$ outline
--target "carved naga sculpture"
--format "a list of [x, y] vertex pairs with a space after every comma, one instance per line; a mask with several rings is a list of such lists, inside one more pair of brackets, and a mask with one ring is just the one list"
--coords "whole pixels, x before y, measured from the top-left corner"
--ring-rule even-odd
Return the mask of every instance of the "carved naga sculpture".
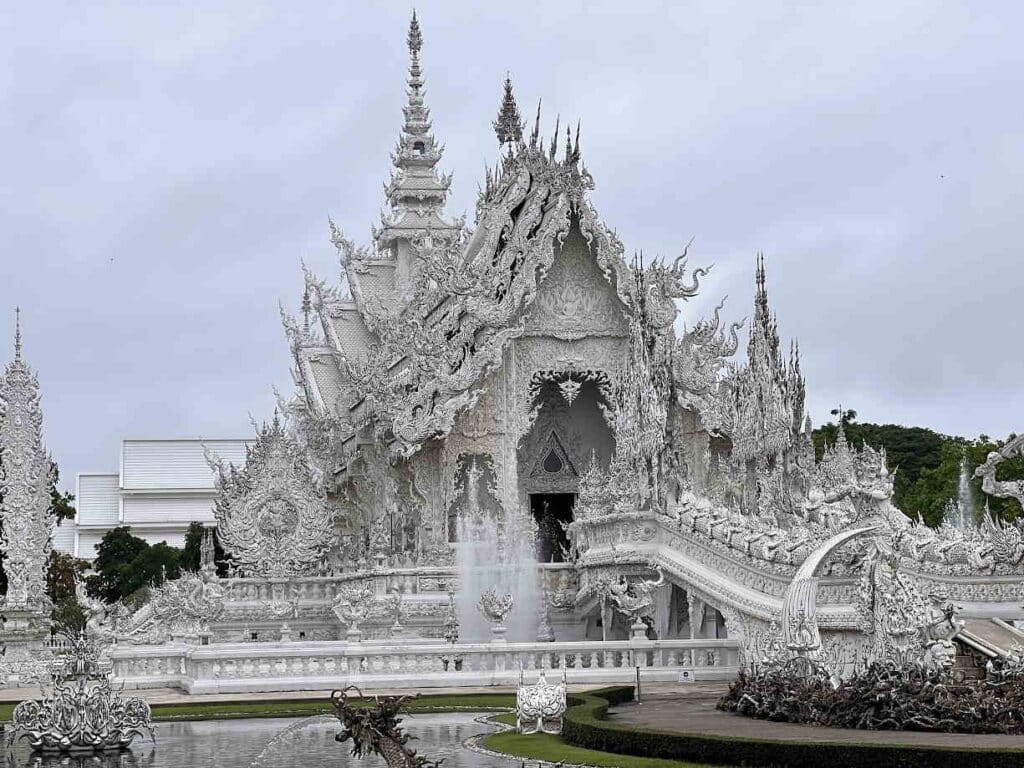
[[653, 606], [653, 592], [664, 583], [664, 575], [660, 568], [656, 568], [658, 575], [657, 580], [643, 580], [632, 583], [627, 582], [624, 577], [619, 583], [611, 586], [610, 595], [612, 601], [619, 612], [628, 617], [633, 625], [640, 623], [643, 616], [647, 615]]
[[406, 702], [419, 696], [394, 696], [374, 697], [368, 707], [365, 700], [354, 703], [349, 700], [349, 691], [355, 691], [362, 699], [362, 692], [353, 685], [331, 693], [331, 698], [335, 713], [344, 728], [335, 737], [338, 742], [352, 741], [352, 754], [357, 757], [373, 754], [382, 757], [389, 768], [438, 768], [440, 761], [434, 761], [420, 755], [408, 747], [409, 735], [403, 732], [399, 715]]

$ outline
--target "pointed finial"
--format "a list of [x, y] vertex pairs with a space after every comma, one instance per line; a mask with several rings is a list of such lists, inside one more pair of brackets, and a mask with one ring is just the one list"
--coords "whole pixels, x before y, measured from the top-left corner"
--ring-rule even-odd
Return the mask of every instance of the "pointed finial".
[[422, 36], [415, 10], [413, 10], [412, 16], [407, 37], [407, 41], [410, 53], [413, 58], [417, 58], [422, 46]]
[[531, 148], [536, 149], [538, 144], [540, 130], [541, 110], [541, 101], [539, 98], [538, 102], [536, 116], [534, 126], [530, 140], [530, 144]]
[[15, 361], [21, 361], [22, 343], [22, 339], [20, 323], [20, 306], [16, 306], [16, 317], [15, 340]]
[[571, 130], [569, 125], [567, 123], [566, 130], [566, 136], [564, 157], [566, 163], [571, 162], [572, 153]]
[[576, 126], [575, 139], [573, 153], [573, 163], [578, 162], [580, 158], [580, 126], [581, 122], [579, 119]]
[[310, 318], [312, 307], [309, 286], [307, 281], [303, 294], [301, 308], [303, 314], [304, 326], [304, 331], [308, 334], [310, 330]]
[[499, 146], [521, 142], [523, 129], [523, 125], [514, 95], [510, 73], [507, 74], [504, 84], [503, 98], [497, 118], [492, 124], [498, 139]]
[[549, 153], [549, 157], [551, 161], [554, 161], [556, 156], [560, 126], [560, 115], [556, 115], [556, 123], [554, 133], [551, 141]]

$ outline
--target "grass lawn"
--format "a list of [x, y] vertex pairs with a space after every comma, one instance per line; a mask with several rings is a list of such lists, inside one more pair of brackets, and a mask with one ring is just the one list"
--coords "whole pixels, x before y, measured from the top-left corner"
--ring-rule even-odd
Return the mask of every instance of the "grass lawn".
[[[560, 761], [595, 766], [606, 766], [610, 768], [711, 768], [700, 764], [670, 760], [630, 756], [587, 749], [566, 744], [559, 736], [547, 734], [536, 734], [530, 735], [518, 734], [513, 730], [486, 736], [480, 744], [486, 748], [518, 757], [556, 763]], [[511, 725], [515, 724], [515, 715], [509, 714], [496, 717], [498, 721]]]

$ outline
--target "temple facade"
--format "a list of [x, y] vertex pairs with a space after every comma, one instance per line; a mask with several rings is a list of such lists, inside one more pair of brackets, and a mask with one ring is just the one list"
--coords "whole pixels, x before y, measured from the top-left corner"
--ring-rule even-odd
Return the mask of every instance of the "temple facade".
[[[380, 222], [361, 246], [332, 223], [330, 235], [341, 260], [338, 280], [307, 273], [298, 315], [281, 314], [293, 358], [295, 389], [259, 429], [243, 461], [211, 453], [217, 538], [230, 557], [228, 578], [216, 578], [212, 562], [186, 584], [156, 589], [152, 603], [125, 621], [94, 601], [89, 614], [123, 643], [113, 655], [118, 676], [137, 685], [180, 685], [192, 691], [303, 687], [313, 679], [373, 679], [401, 673], [406, 684], [477, 684], [512, 679], [505, 642], [514, 642], [520, 664], [554, 659], [591, 679], [632, 679], [632, 658], [673, 678], [680, 667], [728, 678], [740, 664], [792, 654], [811, 657], [840, 674], [867, 658], [925, 657], [942, 664], [957, 654], [993, 659], [1024, 640], [1011, 621], [1024, 617], [1024, 543], [1019, 525], [985, 518], [980, 526], [929, 528], [893, 506], [893, 477], [884, 450], [839, 439], [816, 458], [798, 347], [784, 344], [770, 306], [765, 260], [753, 257], [753, 311], [742, 351], [738, 323], [689, 316], [685, 304], [703, 289], [708, 269], [690, 267], [688, 250], [670, 260], [633, 258], [589, 201], [595, 182], [583, 159], [579, 127], [544, 129], [540, 108], [528, 126], [522, 119], [510, 79], [505, 81], [495, 121], [496, 155], [484, 178], [471, 225], [445, 212], [450, 183], [426, 105], [420, 24], [414, 15], [408, 33], [407, 99]], [[999, 463], [1024, 449], [1019, 439], [981, 468], [987, 493], [1024, 498], [1024, 490], [995, 478]], [[308, 647], [259, 651], [235, 643], [306, 640]], [[195, 654], [179, 643], [159, 649], [131, 649], [170, 640], [214, 645]]]
[[[958, 573], [1018, 572], [1021, 552], [1018, 530], [992, 521], [977, 531], [933, 531], [908, 519], [892, 505], [892, 478], [884, 451], [839, 441], [816, 462], [797, 345], [784, 346], [769, 304], [765, 259], [756, 257], [754, 303], [744, 356], [738, 346], [739, 323], [725, 323], [718, 307], [711, 318], [680, 317], [709, 270], [689, 267], [687, 251], [670, 260], [631, 258], [588, 199], [595, 182], [583, 159], [578, 125], [544, 136], [540, 108], [528, 127], [521, 117], [511, 81], [506, 79], [495, 121], [496, 158], [482, 185], [471, 227], [444, 211], [452, 176], [440, 172], [441, 152], [425, 101], [421, 30], [414, 16], [407, 37], [410, 60], [406, 103], [381, 219], [367, 245], [358, 245], [331, 223], [331, 237], [342, 263], [337, 283], [306, 273], [300, 316], [282, 315], [294, 359], [295, 394], [261, 432], [245, 468], [221, 464], [217, 520], [221, 542], [234, 554], [239, 576], [256, 578], [369, 573], [389, 568], [458, 570], [459, 553], [488, 520], [496, 528], [495, 557], [500, 560], [514, 537], [532, 539], [546, 599], [561, 589], [560, 638], [627, 636], [642, 619], [647, 637], [753, 636], [802, 612], [819, 644], [819, 615], [847, 647], [877, 606], [869, 599], [857, 608], [855, 581], [880, 558], [906, 558], [925, 575], [921, 593], [965, 597]], [[663, 574], [642, 612], [612, 611], [616, 589], [651, 583], [655, 572]], [[835, 577], [837, 582], [789, 606], [786, 591], [808, 561], [816, 564], [804, 578]], [[923, 597], [906, 622], [910, 627], [929, 612]]]

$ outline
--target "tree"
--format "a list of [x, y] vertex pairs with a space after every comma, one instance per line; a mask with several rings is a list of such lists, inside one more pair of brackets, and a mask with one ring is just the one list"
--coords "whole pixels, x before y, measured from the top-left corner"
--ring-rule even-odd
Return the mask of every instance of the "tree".
[[51, 552], [48, 562], [46, 581], [48, 596], [53, 604], [51, 617], [55, 625], [60, 626], [76, 631], [84, 627], [85, 619], [83, 608], [79, 604], [75, 591], [76, 579], [82, 578], [83, 574], [89, 567], [88, 561], [76, 558], [68, 554], [59, 552]]
[[923, 468], [915, 482], [904, 494], [901, 509], [910, 516], [920, 515], [924, 522], [933, 527], [941, 524], [946, 506], [950, 500], [957, 498], [960, 470], [965, 448], [964, 444], [950, 440], [943, 444], [941, 451], [941, 460], [937, 466]]
[[57, 486], [59, 479], [59, 469], [56, 462], [52, 462], [53, 472], [53, 482], [50, 488], [51, 504], [51, 511], [57, 519], [58, 525], [65, 520], [73, 520], [76, 515], [76, 509], [74, 505], [75, 496], [69, 492], [60, 492]]
[[[189, 526], [185, 539], [185, 543], [180, 562], [181, 570], [198, 571], [201, 565], [201, 552], [203, 537], [209, 529], [200, 522], [193, 521]], [[214, 559], [217, 575], [224, 578], [227, 574], [229, 558], [215, 534], [213, 538], [214, 546]]]
[[[976, 505], [980, 508], [987, 502], [992, 513], [1001, 519], [1011, 520], [1023, 514], [1015, 500], [984, 496], [980, 480], [973, 478], [974, 469], [984, 462], [989, 452], [998, 450], [1008, 441], [994, 440], [983, 434], [974, 440], [940, 434], [926, 428], [887, 424], [855, 423], [856, 411], [842, 411], [843, 429], [848, 441], [857, 448], [865, 444], [885, 448], [890, 469], [895, 472], [893, 504], [913, 519], [919, 515], [928, 525], [939, 525], [948, 501], [957, 498], [962, 462], [966, 457], [967, 469]], [[838, 435], [838, 424], [829, 422], [813, 432], [816, 454], [819, 461], [827, 445], [834, 444]], [[999, 468], [998, 479], [1024, 479], [1024, 458], [1017, 457], [1005, 461]], [[840, 409], [834, 409], [831, 415], [840, 416]]]
[[181, 550], [161, 542], [152, 546], [142, 539], [131, 534], [129, 526], [122, 526], [107, 532], [97, 547], [97, 557], [94, 563], [95, 575], [88, 577], [86, 584], [89, 595], [110, 602], [127, 598], [142, 588], [151, 584], [158, 585], [166, 578], [176, 578], [180, 572]]
[[845, 410], [841, 406], [831, 410], [830, 414], [839, 418], [840, 423], [844, 425], [844, 427], [855, 421], [858, 413], [853, 409]]
[[[889, 424], [855, 423], [852, 416], [843, 426], [848, 441], [860, 449], [865, 443], [875, 448], [885, 447], [890, 469], [895, 471], [894, 484], [894, 504], [907, 512], [907, 495], [924, 470], [937, 467], [942, 460], [943, 445], [953, 439], [925, 428]], [[822, 457], [826, 444], [834, 444], [838, 435], [838, 424], [829, 422], [813, 432], [813, 437], [818, 460]]]

